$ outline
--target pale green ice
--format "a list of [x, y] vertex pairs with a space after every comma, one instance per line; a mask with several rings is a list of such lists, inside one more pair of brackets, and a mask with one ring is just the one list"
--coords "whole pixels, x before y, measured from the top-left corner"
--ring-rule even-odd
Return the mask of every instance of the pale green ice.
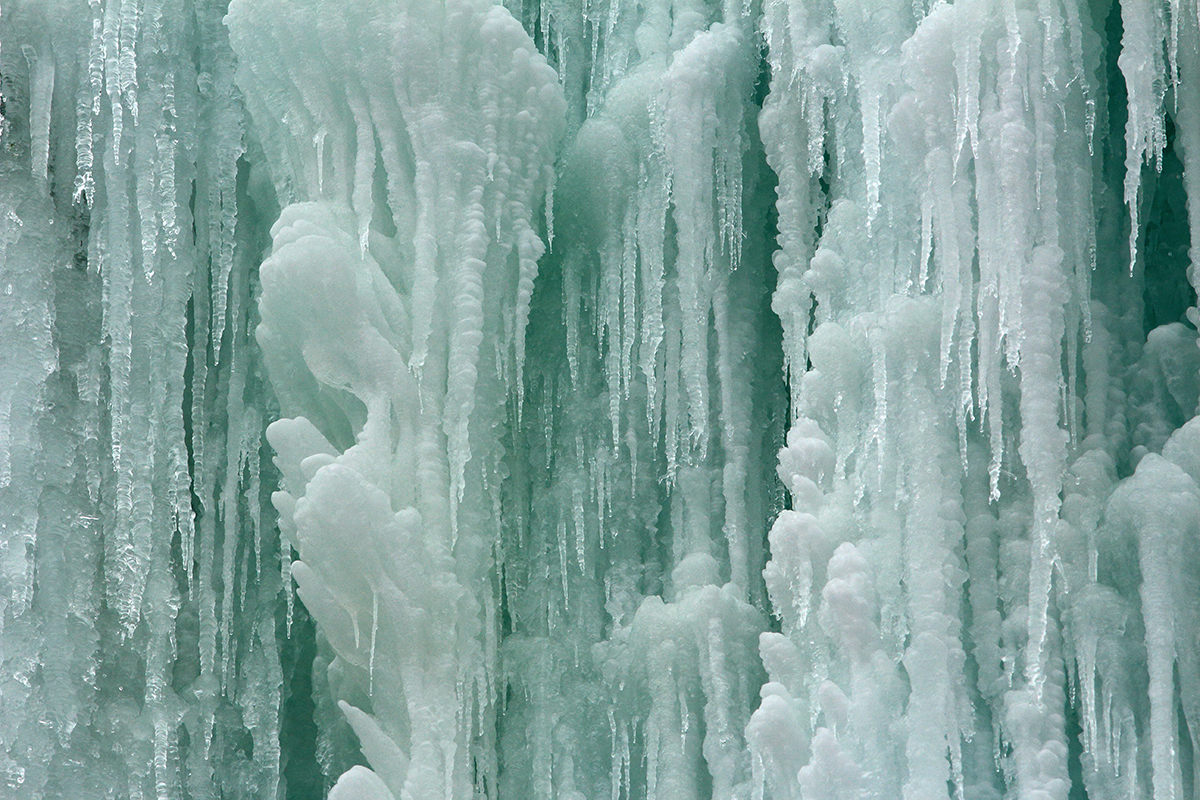
[[1200, 0], [224, 0], [0, 0], [0, 797], [9, 800], [1188, 800], [1200, 796], [1200, 313]]

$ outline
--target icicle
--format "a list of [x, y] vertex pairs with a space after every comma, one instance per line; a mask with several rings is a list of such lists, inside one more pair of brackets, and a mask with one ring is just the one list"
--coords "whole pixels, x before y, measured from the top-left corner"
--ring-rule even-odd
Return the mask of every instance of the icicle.
[[100, 97], [102, 90], [103, 61], [102, 54], [102, 22], [98, 12], [99, 0], [90, 0], [89, 4], [93, 13], [92, 32], [87, 66], [89, 81], [85, 83], [81, 81], [77, 96], [76, 118], [76, 173], [73, 200], [90, 205], [94, 201], [95, 185], [93, 170], [95, 160], [93, 146], [94, 141], [93, 121], [100, 108]]
[[46, 181], [49, 161], [51, 116], [51, 109], [55, 80], [55, 63], [51, 53], [45, 52], [40, 55], [29, 45], [24, 45], [22, 49], [30, 74], [30, 103], [31, 167], [34, 176], [41, 182]]
[[1125, 79], [1128, 96], [1128, 120], [1126, 126], [1126, 147], [1124, 200], [1130, 216], [1129, 253], [1129, 267], [1131, 276], [1138, 260], [1137, 246], [1142, 227], [1140, 187], [1142, 166], [1151, 162], [1158, 166], [1167, 141], [1163, 116], [1163, 98], [1169, 82], [1163, 57], [1163, 43], [1167, 36], [1163, 14], [1163, 4], [1154, 0], [1134, 0], [1122, 6], [1123, 33], [1118, 64]]
[[104, 66], [103, 74], [106, 93], [109, 99], [111, 110], [111, 154], [114, 165], [120, 165], [123, 152], [124, 109], [122, 104], [120, 79], [121, 75], [119, 29], [120, 24], [119, 5], [126, 0], [106, 0], [104, 9], [103, 30], [102, 34]]
[[[646, 383], [648, 423], [652, 438], [656, 440], [663, 399], [659, 389], [663, 382], [662, 375], [670, 375], [659, 370], [660, 354], [665, 335], [663, 293], [665, 281], [663, 248], [669, 192], [667, 184], [657, 174], [647, 175], [644, 167], [639, 179], [637, 232], [641, 267], [641, 326], [639, 342], [640, 368]], [[655, 161], [651, 164], [656, 168], [661, 166]]]
[[378, 635], [379, 615], [378, 592], [372, 589], [372, 625], [370, 637], [370, 642], [368, 664], [368, 696], [374, 696], [374, 669], [377, 637]]
[[1035, 248], [1027, 279], [1027, 293], [1035, 294], [1042, 302], [1035, 304], [1032, 295], [1025, 299], [1024, 340], [1021, 355], [1021, 397], [1022, 439], [1019, 451], [1026, 468], [1033, 494], [1034, 514], [1031, 542], [1030, 610], [1027, 673], [1037, 702], [1042, 703], [1041, 688], [1045, 678], [1044, 647], [1048, 633], [1048, 607], [1054, 558], [1053, 541], [1058, 522], [1062, 478], [1065, 467], [1067, 436], [1059, 423], [1059, 382], [1065, 294], [1065, 277], [1062, 273], [1062, 252], [1056, 248]]
[[[124, 104], [129, 108], [133, 125], [138, 123], [136, 46], [137, 46], [140, 10], [138, 0], [120, 0], [119, 14], [120, 18], [120, 52], [117, 64], [118, 72], [117, 81]], [[118, 0], [108, 0], [115, 5]]]

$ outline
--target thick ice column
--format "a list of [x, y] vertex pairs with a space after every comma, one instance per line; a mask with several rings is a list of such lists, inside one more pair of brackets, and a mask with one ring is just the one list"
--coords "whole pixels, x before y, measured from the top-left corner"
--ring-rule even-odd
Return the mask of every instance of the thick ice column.
[[[65, 588], [63, 569], [50, 565], [66, 554], [62, 539], [69, 509], [62, 501], [50, 507], [42, 502], [43, 461], [63, 454], [64, 448], [43, 439], [41, 424], [52, 396], [45, 382], [60, 368], [52, 331], [56, 310], [54, 277], [42, 267], [44, 257], [63, 252], [53, 227], [62, 222], [34, 176], [10, 161], [0, 163], [0, 215], [0, 273], [10, 289], [0, 312], [0, 340], [5, 343], [0, 368], [0, 484], [0, 553], [4, 566], [0, 574], [0, 611], [7, 624], [0, 628], [0, 657], [4, 666], [0, 694], [0, 767], [10, 782], [19, 777], [41, 790], [49, 777], [41, 758], [25, 759], [14, 743], [32, 738], [30, 749], [50, 755], [54, 748], [53, 735], [72, 730], [81, 719], [88, 689], [66, 679], [90, 659], [95, 634], [80, 637], [78, 651], [69, 648], [53, 663], [53, 688], [63, 695], [58, 699], [48, 696], [33, 680], [50, 647], [69, 645], [67, 597], [59, 596]], [[78, 606], [83, 611], [97, 598], [81, 591]], [[40, 715], [49, 722], [50, 732], [40, 734], [34, 722]], [[56, 485], [61, 473], [52, 476]]]
[[534, 229], [563, 120], [564, 103], [556, 77], [508, 11], [472, 0], [440, 6], [419, 2], [388, 7], [385, 15], [318, 1], [297, 7], [248, 0], [232, 4], [227, 22], [240, 59], [239, 73], [281, 197], [291, 201], [273, 228], [273, 251], [262, 267], [260, 342], [286, 415], [268, 430], [287, 487], [274, 500], [300, 559], [292, 568], [302, 597], [337, 656], [329, 667], [330, 684], [378, 779], [358, 768], [340, 778], [334, 796], [468, 797], [495, 785], [494, 718], [498, 688], [495, 545], [506, 403], [523, 380], [524, 328], [543, 244]]
[[[1175, 462], [1151, 453], [1141, 460], [1135, 474], [1122, 483], [1112, 495], [1107, 510], [1108, 524], [1136, 540], [1141, 582], [1138, 590], [1144, 627], [1148, 678], [1151, 781], [1155, 798], [1182, 797], [1179, 752], [1179, 715], [1181, 702], [1191, 721], [1197, 709], [1188, 691], [1196, 685], [1195, 659], [1188, 631], [1195, 622], [1198, 578], [1194, 567], [1200, 518], [1200, 493], [1192, 475], [1184, 470], [1196, 466], [1189, 452], [1197, 442], [1195, 423], [1178, 432], [1163, 453], [1174, 458]], [[1176, 693], [1177, 675], [1183, 694]]]

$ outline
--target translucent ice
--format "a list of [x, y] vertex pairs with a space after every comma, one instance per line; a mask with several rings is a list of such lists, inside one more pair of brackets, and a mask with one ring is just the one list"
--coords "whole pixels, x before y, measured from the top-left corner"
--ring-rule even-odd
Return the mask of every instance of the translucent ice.
[[1200, 793], [1200, 355], [1195, 287], [1200, 281], [1200, 7], [1195, 0], [360, 0], [0, 0], [0, 798], [334, 798], [338, 800], [1040, 800], [1190, 798]]

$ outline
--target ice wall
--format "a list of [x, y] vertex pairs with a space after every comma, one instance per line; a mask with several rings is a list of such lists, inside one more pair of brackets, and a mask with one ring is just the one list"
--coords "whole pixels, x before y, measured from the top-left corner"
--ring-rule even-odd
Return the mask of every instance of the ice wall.
[[261, 427], [271, 415], [257, 351], [250, 338], [261, 232], [245, 190], [245, 116], [233, 96], [234, 62], [221, 21], [224, 10], [209, 3], [4, 3], [0, 24], [3, 113], [0, 258], [4, 285], [0, 409], [0, 554], [4, 621], [0, 634], [0, 769], [6, 798], [277, 795], [282, 681], [276, 610], [280, 584], [273, 520], [263, 514], [270, 461], [261, 444]]
[[0, 15], [0, 797], [611, 798], [615, 800], [906, 798], [1190, 798], [1200, 793], [1200, 440], [1195, 255], [1200, 165], [1200, 7], [1193, 0], [908, 2], [843, 0], [392, 0], [346, 4], [314, 0], [4, 0]]

